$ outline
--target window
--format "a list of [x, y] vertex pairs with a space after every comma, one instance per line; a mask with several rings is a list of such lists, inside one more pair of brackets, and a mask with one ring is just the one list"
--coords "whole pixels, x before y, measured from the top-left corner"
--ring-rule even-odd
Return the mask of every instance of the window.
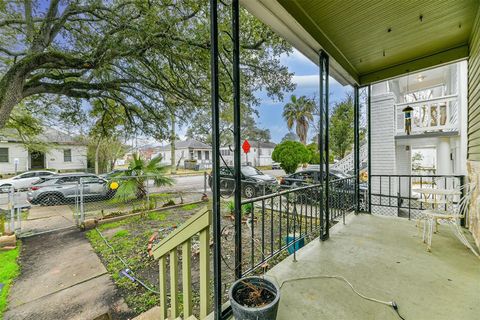
[[54, 174], [51, 172], [44, 172], [43, 171], [35, 173], [38, 175], [36, 176], [49, 176]]
[[205, 151], [205, 160], [210, 160], [209, 157], [209, 151]]
[[26, 173], [21, 175], [16, 178], [17, 179], [23, 179], [36, 177], [34, 176], [36, 175], [35, 172], [29, 172], [31, 173]]
[[198, 160], [201, 160], [202, 158], [201, 151], [197, 151], [197, 156]]
[[8, 148], [0, 148], [0, 162], [9, 162], [9, 159]]
[[64, 162], [72, 162], [72, 156], [71, 149], [64, 149]]

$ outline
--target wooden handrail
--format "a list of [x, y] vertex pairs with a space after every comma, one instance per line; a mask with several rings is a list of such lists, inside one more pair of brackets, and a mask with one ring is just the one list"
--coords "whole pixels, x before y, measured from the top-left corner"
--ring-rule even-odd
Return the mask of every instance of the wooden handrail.
[[199, 249], [200, 279], [200, 319], [206, 318], [209, 312], [210, 286], [209, 288], [210, 268], [210, 238], [211, 210], [206, 206], [201, 208], [198, 212], [177, 229], [170, 234], [164, 239], [153, 247], [152, 251], [154, 258], [159, 260], [160, 303], [161, 315], [161, 319], [168, 319], [167, 308], [166, 256], [169, 255], [170, 275], [170, 318], [175, 319], [180, 315], [178, 297], [179, 293], [178, 286], [178, 247], [181, 246], [182, 256], [182, 283], [183, 305], [183, 318], [186, 319], [192, 315], [192, 307], [193, 303], [191, 274], [191, 241], [192, 237], [198, 234], [200, 243]]

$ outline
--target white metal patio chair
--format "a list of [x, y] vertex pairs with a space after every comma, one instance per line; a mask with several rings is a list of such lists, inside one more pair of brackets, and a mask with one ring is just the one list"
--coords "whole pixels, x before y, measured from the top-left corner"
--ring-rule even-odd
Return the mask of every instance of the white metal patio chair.
[[441, 221], [449, 225], [458, 239], [478, 257], [480, 258], [479, 254], [473, 247], [463, 233], [460, 224], [461, 219], [465, 218], [468, 211], [472, 194], [476, 187], [474, 184], [466, 184], [460, 188], [460, 190], [464, 189], [464, 195], [452, 210], [453, 212], [437, 210], [425, 210], [425, 216], [423, 232], [423, 241], [427, 243], [427, 251], [431, 251], [432, 239], [437, 224]]

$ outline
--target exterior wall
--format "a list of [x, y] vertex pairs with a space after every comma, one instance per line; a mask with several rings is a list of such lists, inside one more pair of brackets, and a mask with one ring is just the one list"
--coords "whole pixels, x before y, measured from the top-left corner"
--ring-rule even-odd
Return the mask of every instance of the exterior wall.
[[[394, 109], [395, 99], [393, 93], [386, 93], [386, 82], [372, 86], [371, 111], [372, 120], [371, 121], [371, 165], [372, 175], [388, 175], [395, 174], [396, 169], [395, 140]], [[378, 178], [372, 177], [372, 193], [378, 193], [380, 190], [380, 184]], [[385, 86], [384, 88], [378, 86]]]
[[473, 200], [470, 206], [468, 221], [469, 228], [473, 235], [477, 245], [480, 248], [480, 159], [480, 11], [478, 11], [470, 42], [470, 53], [468, 71], [468, 100], [469, 105], [468, 112], [468, 165], [469, 181], [475, 183], [477, 187], [475, 193], [472, 198]]
[[[211, 150], [199, 149], [193, 149], [191, 150], [187, 148], [183, 148], [181, 149], [175, 149], [175, 161], [176, 165], [180, 160], [179, 168], [183, 168], [185, 160], [196, 159], [200, 165], [208, 169], [211, 164], [212, 154]], [[154, 157], [159, 154], [163, 157], [161, 163], [167, 165], [171, 165], [171, 150], [161, 150], [161, 151], [151, 156]], [[201, 159], [198, 158], [198, 151], [202, 152], [201, 153]], [[206, 157], [207, 152], [208, 154], [208, 161]], [[191, 152], [193, 151], [193, 157]]]
[[[45, 161], [46, 169], [54, 169], [61, 172], [68, 171], [87, 170], [87, 146], [69, 146], [67, 145], [59, 147], [50, 149], [45, 155]], [[71, 149], [71, 162], [64, 162], [64, 149]]]
[[[50, 149], [45, 155], [45, 169], [53, 169], [59, 171], [87, 170], [87, 146], [69, 145], [62, 146]], [[9, 163], [0, 163], [0, 174], [15, 174], [15, 159], [18, 159], [17, 172], [29, 171], [30, 167], [29, 153], [22, 144], [16, 143], [0, 143], [0, 148], [5, 147], [9, 149]], [[63, 149], [72, 149], [72, 162], [64, 162], [64, 156]]]
[[[242, 150], [241, 155], [241, 160], [242, 164], [249, 162], [253, 166], [271, 166], [273, 162], [271, 156], [273, 152], [274, 148], [257, 148], [252, 146], [247, 156]], [[233, 151], [228, 155], [222, 155], [223, 158], [228, 165], [233, 165]], [[221, 150], [228, 150], [228, 148], [221, 148]]]
[[10, 174], [15, 173], [15, 159], [18, 159], [19, 162], [17, 168], [17, 172], [26, 171], [30, 168], [28, 168], [29, 160], [29, 156], [27, 151], [21, 144], [15, 143], [8, 143], [0, 143], [0, 148], [8, 148], [9, 163], [4, 162], [0, 162], [0, 174]]

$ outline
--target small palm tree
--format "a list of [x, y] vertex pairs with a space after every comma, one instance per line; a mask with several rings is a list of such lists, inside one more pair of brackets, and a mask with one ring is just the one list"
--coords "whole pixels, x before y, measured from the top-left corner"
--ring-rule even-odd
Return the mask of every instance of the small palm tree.
[[114, 177], [120, 178], [118, 189], [115, 196], [118, 198], [126, 198], [135, 193], [137, 199], [142, 199], [146, 197], [147, 193], [147, 185], [149, 179], [153, 180], [155, 186], [159, 187], [173, 184], [173, 179], [166, 176], [167, 166], [161, 164], [161, 156], [156, 157], [147, 162], [139, 157], [137, 154], [134, 154], [127, 170]]
[[301, 142], [306, 146], [307, 137], [309, 126], [310, 121], [313, 121], [313, 114], [315, 106], [314, 101], [310, 99], [305, 96], [298, 98], [294, 95], [291, 96], [291, 101], [284, 106], [283, 117], [287, 123], [288, 128], [290, 131], [295, 123], [296, 127], [296, 132]]

